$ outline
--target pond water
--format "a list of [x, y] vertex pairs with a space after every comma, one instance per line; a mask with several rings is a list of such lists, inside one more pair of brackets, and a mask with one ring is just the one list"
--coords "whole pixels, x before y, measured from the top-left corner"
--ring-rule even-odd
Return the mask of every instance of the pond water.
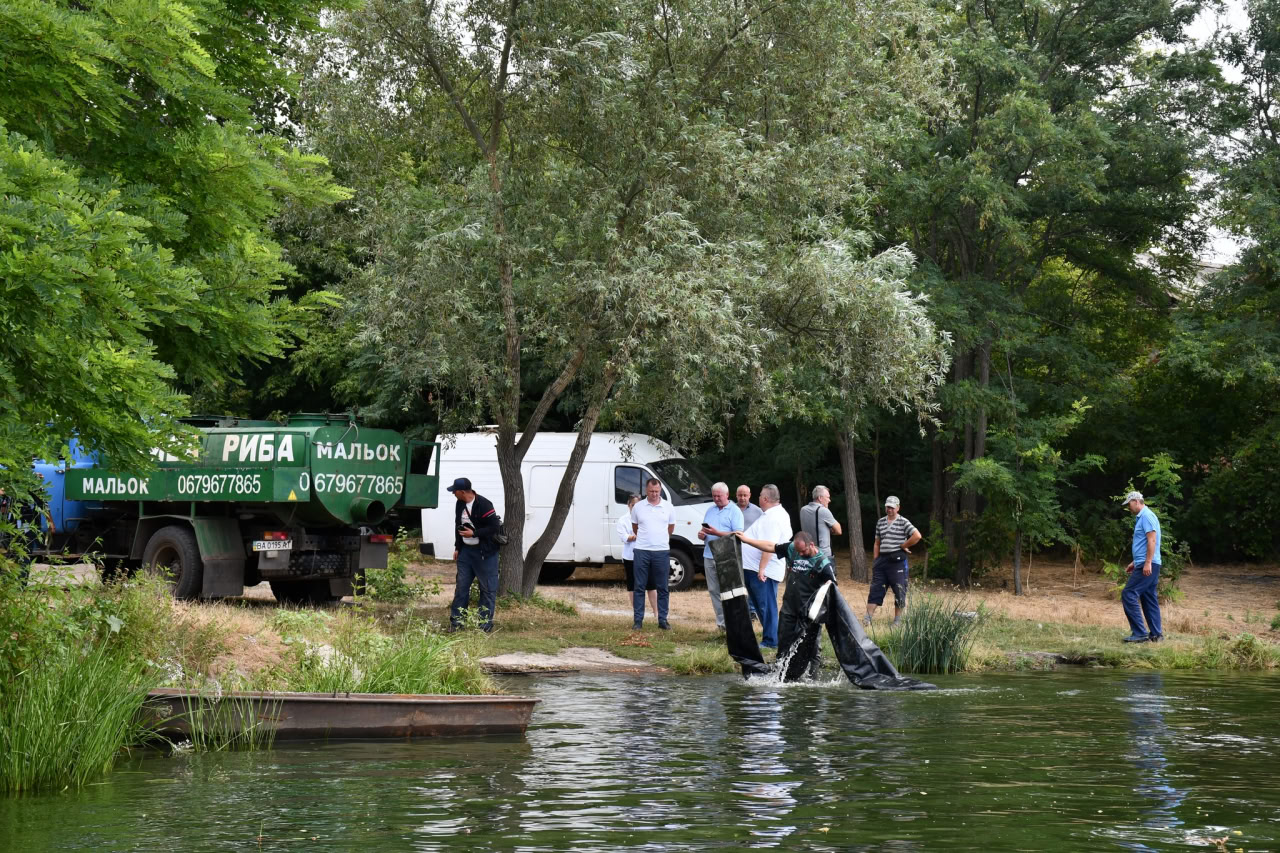
[[83, 791], [0, 799], [0, 850], [461, 850], [671, 850], [761, 848], [824, 850], [1138, 850], [1219, 849], [1212, 839], [1228, 838], [1225, 850], [1280, 850], [1280, 679], [1273, 676], [1072, 671], [939, 678], [939, 692], [863, 693], [848, 686], [757, 686], [733, 677], [587, 676], [514, 680], [509, 689], [542, 698], [527, 737], [372, 743], [339, 742], [280, 745], [272, 752], [136, 757]]

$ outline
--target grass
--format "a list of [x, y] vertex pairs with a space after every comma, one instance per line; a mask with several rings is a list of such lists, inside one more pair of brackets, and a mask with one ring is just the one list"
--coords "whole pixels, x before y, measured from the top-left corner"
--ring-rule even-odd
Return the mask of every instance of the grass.
[[182, 700], [183, 710], [180, 715], [188, 726], [190, 747], [198, 752], [247, 751], [270, 750], [275, 739], [275, 728], [262, 722], [277, 717], [278, 703], [246, 697], [222, 697], [203, 694]]
[[899, 628], [875, 639], [901, 672], [920, 674], [938, 674], [964, 671], [968, 665], [971, 650], [979, 628], [979, 617], [970, 610], [967, 602], [958, 598], [925, 594], [918, 596], [906, 610]]
[[109, 641], [98, 641], [46, 656], [13, 676], [5, 686], [0, 708], [0, 786], [6, 793], [81, 786], [110, 770], [125, 745], [141, 743], [150, 733], [139, 721], [139, 711], [152, 683], [145, 662]]

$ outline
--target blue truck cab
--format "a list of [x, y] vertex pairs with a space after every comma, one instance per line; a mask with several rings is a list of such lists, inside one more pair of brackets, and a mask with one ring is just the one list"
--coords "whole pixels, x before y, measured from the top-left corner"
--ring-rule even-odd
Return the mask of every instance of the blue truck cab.
[[[97, 459], [96, 454], [89, 453], [82, 447], [77, 439], [73, 438], [69, 443], [71, 459], [51, 462], [36, 459], [32, 469], [41, 477], [46, 493], [47, 507], [56, 531], [60, 534], [73, 534], [88, 517], [88, 513], [102, 509], [102, 502], [69, 501], [66, 496], [66, 471], [70, 468], [85, 468], [95, 466]], [[48, 520], [41, 514], [39, 521], [41, 529], [47, 531]]]

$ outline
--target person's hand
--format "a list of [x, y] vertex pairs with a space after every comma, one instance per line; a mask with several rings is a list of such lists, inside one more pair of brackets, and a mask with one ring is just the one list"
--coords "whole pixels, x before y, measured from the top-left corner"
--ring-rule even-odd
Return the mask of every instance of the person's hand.
[[631, 542], [636, 541], [637, 537], [634, 533], [628, 536], [626, 541]]
[[732, 535], [741, 540], [741, 539], [745, 538], [745, 531], [734, 531]]
[[1152, 567], [1149, 563], [1144, 565], [1143, 570], [1143, 576], [1150, 576], [1152, 573]]
[[720, 530], [716, 528], [706, 528], [706, 532], [708, 535], [712, 535], [720, 537], [726, 536], [728, 532]]
[[902, 549], [904, 553], [908, 554], [912, 553], [910, 549], [904, 546]]
[[1136, 565], [1131, 561], [1127, 566], [1125, 570], [1126, 574], [1132, 573]]
[[453, 553], [453, 559], [456, 561], [458, 558], [459, 553], [456, 549]]
[[766, 581], [767, 577], [766, 573], [763, 569], [758, 571], [758, 579], [762, 582]]
[[706, 530], [704, 529], [698, 531], [697, 537], [701, 540], [705, 540], [708, 534]]

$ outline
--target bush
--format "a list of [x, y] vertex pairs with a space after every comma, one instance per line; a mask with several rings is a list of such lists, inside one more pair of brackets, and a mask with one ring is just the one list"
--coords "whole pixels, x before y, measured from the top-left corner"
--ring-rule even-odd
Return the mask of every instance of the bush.
[[920, 674], [957, 673], [965, 669], [980, 620], [981, 612], [976, 616], [962, 599], [926, 595], [919, 596], [904, 613], [901, 627], [884, 638], [882, 647], [891, 657], [901, 672]]
[[426, 583], [412, 582], [407, 579], [407, 570], [416, 542], [404, 528], [400, 528], [388, 552], [387, 567], [382, 569], [373, 568], [364, 570], [363, 594], [376, 601], [393, 602], [404, 602], [440, 593], [441, 586], [438, 580], [433, 579]]

